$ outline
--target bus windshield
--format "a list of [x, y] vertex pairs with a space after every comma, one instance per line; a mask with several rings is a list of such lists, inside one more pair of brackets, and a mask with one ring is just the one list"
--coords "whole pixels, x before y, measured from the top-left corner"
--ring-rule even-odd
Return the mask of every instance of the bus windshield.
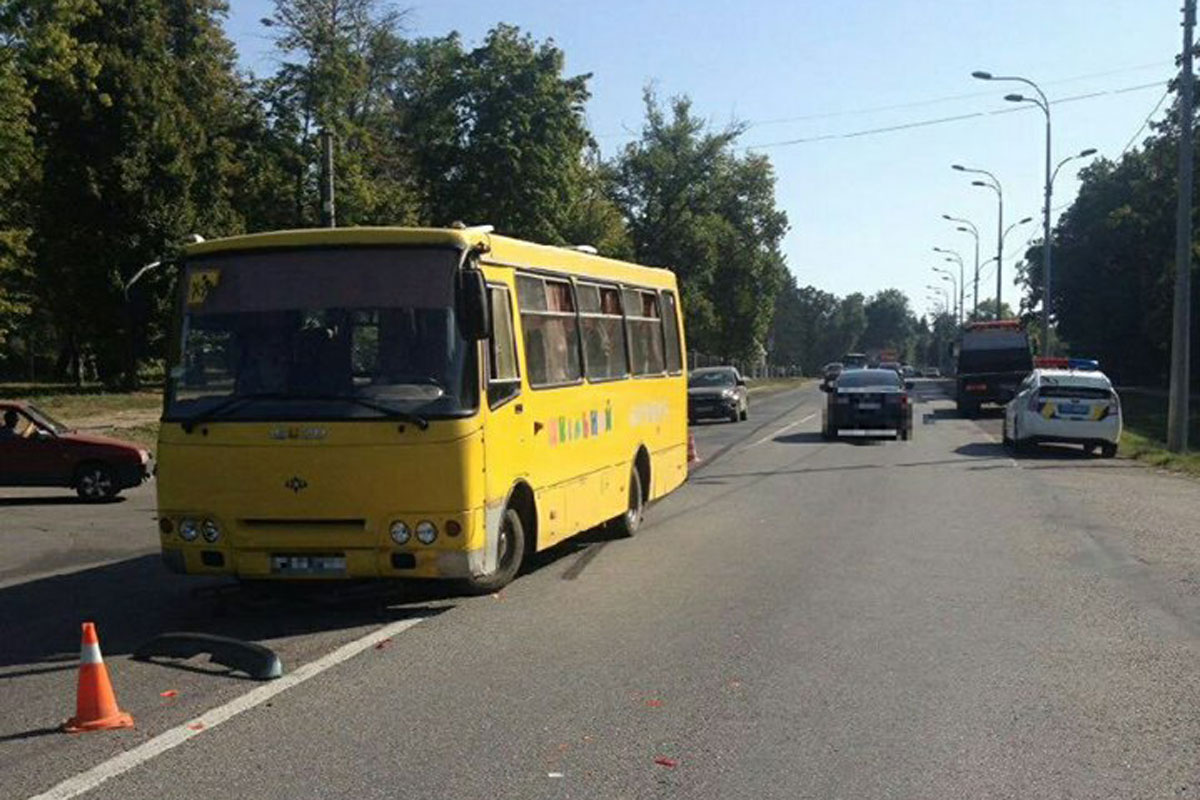
[[197, 260], [188, 266], [179, 362], [170, 371], [166, 419], [185, 420], [197, 415], [246, 420], [377, 418], [393, 408], [397, 415], [462, 416], [477, 408], [476, 349], [460, 333], [454, 307], [457, 250], [360, 248], [242, 254]]

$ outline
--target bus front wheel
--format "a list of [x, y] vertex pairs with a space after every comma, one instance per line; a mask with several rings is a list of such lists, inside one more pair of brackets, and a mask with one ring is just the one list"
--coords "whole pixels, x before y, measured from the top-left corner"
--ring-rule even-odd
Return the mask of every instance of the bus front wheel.
[[490, 573], [467, 578], [465, 582], [469, 591], [478, 594], [484, 594], [498, 591], [514, 579], [525, 557], [526, 541], [524, 526], [519, 513], [514, 508], [507, 508], [502, 518], [499, 531], [497, 561], [496, 569]]

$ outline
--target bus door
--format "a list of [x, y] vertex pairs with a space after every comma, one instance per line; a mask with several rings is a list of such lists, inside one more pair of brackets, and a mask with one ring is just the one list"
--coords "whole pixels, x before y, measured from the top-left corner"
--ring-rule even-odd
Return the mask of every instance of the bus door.
[[493, 546], [509, 491], [517, 480], [528, 477], [528, 454], [532, 429], [532, 416], [526, 408], [527, 398], [523, 396], [514, 325], [514, 304], [511, 290], [502, 283], [488, 284], [493, 331], [488, 342], [486, 402], [489, 408], [484, 434], [485, 481], [485, 517], [489, 547]]

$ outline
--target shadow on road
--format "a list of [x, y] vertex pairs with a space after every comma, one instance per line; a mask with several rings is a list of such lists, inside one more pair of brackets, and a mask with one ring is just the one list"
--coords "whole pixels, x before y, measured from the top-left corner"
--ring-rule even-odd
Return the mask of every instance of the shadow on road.
[[6, 497], [0, 498], [0, 507], [47, 506], [89, 505], [102, 506], [123, 503], [127, 498], [119, 496], [100, 501], [91, 501], [82, 499], [75, 495], [51, 495], [49, 496], [32, 496]]
[[827, 442], [819, 432], [806, 431], [792, 434], [787, 434], [775, 437], [772, 441], [787, 444], [823, 444]]
[[[106, 655], [127, 654], [152, 637], [171, 630], [207, 633], [260, 642], [265, 640], [387, 622], [416, 614], [427, 615], [452, 608], [456, 589], [451, 584], [379, 581], [331, 584], [242, 584], [226, 579], [188, 578], [166, 572], [157, 553], [0, 589], [0, 681], [38, 672], [74, 668], [79, 652], [80, 622], [90, 620], [98, 624]], [[8, 666], [25, 666], [23, 670], [1, 671]]]

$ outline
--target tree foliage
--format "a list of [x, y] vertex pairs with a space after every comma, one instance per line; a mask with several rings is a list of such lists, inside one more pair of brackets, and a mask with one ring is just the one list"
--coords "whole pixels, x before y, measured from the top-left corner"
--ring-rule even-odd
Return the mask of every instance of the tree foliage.
[[456, 35], [409, 39], [404, 16], [379, 0], [277, 0], [263, 27], [274, 40], [279, 65], [267, 76], [239, 74], [235, 51], [223, 32], [224, 0], [12, 0], [0, 8], [0, 188], [7, 201], [0, 209], [0, 372], [10, 376], [30, 365], [59, 375], [132, 385], [141, 366], [161, 359], [165, 351], [173, 272], [162, 268], [129, 285], [144, 264], [172, 256], [191, 233], [212, 236], [319, 224], [319, 134], [327, 130], [335, 140], [336, 203], [339, 225], [491, 223], [501, 232], [551, 244], [592, 244], [605, 254], [677, 270], [692, 346], [718, 357], [748, 359], [769, 343], [776, 296], [787, 275], [781, 244], [788, 220], [775, 206], [773, 169], [766, 157], [735, 153], [740, 128], [712, 132], [682, 97], [663, 107], [647, 92], [643, 136], [606, 162], [585, 124], [590, 75], [568, 75], [562, 50], [508, 25], [498, 24], [473, 48]]
[[[1119, 382], [1130, 384], [1165, 384], [1169, 367], [1174, 277], [1175, 206], [1177, 197], [1178, 111], [1176, 107], [1142, 144], [1116, 160], [1100, 159], [1082, 170], [1080, 193], [1058, 221], [1053, 232], [1053, 295], [1050, 302], [1059, 351], [1099, 359], [1106, 371]], [[1023, 315], [1032, 320], [1044, 299], [1041, 242], [1028, 249], [1019, 276], [1028, 294], [1022, 305]], [[1200, 326], [1193, 325], [1193, 376], [1200, 365]], [[1200, 285], [1193, 279], [1193, 308], [1200, 300]], [[1193, 223], [1194, 234], [1200, 237], [1200, 227]]]
[[713, 133], [692, 111], [689, 98], [675, 98], [665, 110], [650, 90], [645, 91], [646, 118], [640, 139], [628, 145], [617, 161], [617, 199], [629, 224], [635, 257], [639, 262], [672, 267], [680, 277], [690, 345], [703, 352], [734, 359], [750, 359], [764, 345], [774, 301], [785, 274], [781, 243], [788, 226], [786, 215], [775, 207], [773, 169], [765, 156], [737, 156], [732, 147], [743, 129], [737, 126]]

